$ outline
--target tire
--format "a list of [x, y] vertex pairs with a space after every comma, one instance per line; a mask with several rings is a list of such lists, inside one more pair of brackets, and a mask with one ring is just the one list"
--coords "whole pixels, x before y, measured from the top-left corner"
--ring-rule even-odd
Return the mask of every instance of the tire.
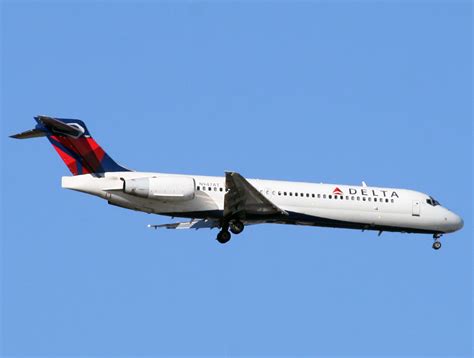
[[228, 242], [231, 238], [231, 234], [227, 231], [220, 231], [217, 236], [217, 238], [216, 238], [219, 243], [224, 244]]
[[239, 234], [243, 231], [245, 226], [244, 225], [241, 221], [235, 221], [230, 224], [230, 231], [234, 234]]
[[439, 250], [441, 247], [442, 246], [440, 242], [439, 241], [435, 241], [433, 244], [432, 248], [436, 250]]

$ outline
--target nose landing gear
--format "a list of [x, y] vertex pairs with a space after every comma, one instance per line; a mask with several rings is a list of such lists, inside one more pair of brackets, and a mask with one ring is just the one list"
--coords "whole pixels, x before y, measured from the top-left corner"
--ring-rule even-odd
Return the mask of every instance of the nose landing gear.
[[440, 241], [438, 241], [441, 237], [443, 235], [439, 234], [434, 234], [433, 236], [434, 242], [432, 246], [433, 249], [435, 250], [439, 250], [441, 247], [442, 246]]

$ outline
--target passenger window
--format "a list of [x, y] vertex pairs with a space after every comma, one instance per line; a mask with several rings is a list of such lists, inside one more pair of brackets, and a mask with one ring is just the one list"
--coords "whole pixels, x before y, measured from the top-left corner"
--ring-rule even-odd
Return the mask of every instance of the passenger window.
[[357, 201], [360, 201], [360, 197], [358, 195], [357, 197]]
[[355, 200], [355, 197], [353, 196], [351, 196], [351, 200]]
[[289, 192], [289, 196], [292, 196], [292, 192]]
[[366, 197], [362, 197], [362, 200], [365, 201], [366, 201]]
[[214, 187], [214, 191], [217, 191], [218, 190], [217, 187]]
[[278, 196], [281, 196], [281, 191], [278, 191]]
[[374, 202], [377, 202], [377, 198], [374, 198]]
[[210, 187], [208, 187], [208, 190], [211, 191], [213, 189]]
[[317, 194], [317, 197], [318, 199], [321, 198], [321, 194]]
[[391, 203], [394, 203], [394, 199], [391, 199]]
[[345, 198], [341, 195], [340, 198], [342, 200]]
[[326, 199], [326, 194], [323, 194], [323, 198]]
[[298, 196], [298, 193], [296, 191], [295, 196]]
[[346, 196], [346, 200], [349, 200], [349, 196]]
[[371, 197], [368, 197], [368, 201], [370, 202], [371, 201]]
[[313, 192], [312, 197], [313, 198], [315, 198], [315, 194]]
[[287, 192], [282, 193], [284, 194], [285, 197], [287, 194]]
[[389, 201], [389, 199], [385, 199], [385, 202], [388, 203]]
[[221, 193], [223, 190], [222, 186], [220, 189]]
[[328, 195], [328, 198], [331, 199], [332, 199], [332, 195]]
[[309, 197], [310, 196], [308, 192], [306, 195], [306, 197]]
[[197, 189], [198, 192], [200, 190], [200, 186], [197, 186], [196, 190]]

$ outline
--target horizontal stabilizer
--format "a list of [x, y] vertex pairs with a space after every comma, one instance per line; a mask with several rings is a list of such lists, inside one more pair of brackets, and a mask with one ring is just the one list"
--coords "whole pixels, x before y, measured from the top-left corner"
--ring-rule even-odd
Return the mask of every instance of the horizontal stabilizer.
[[72, 137], [78, 137], [85, 133], [85, 129], [76, 124], [71, 125], [71, 124], [66, 123], [54, 118], [45, 116], [36, 116], [36, 120], [52, 131], [53, 133], [71, 136]]
[[69, 136], [73, 138], [77, 138], [84, 134], [85, 134], [86, 129], [76, 123], [69, 124], [54, 118], [40, 115], [35, 117], [38, 124], [34, 129], [23, 132], [10, 136], [11, 138], [20, 139], [26, 139], [46, 136], [51, 134], [64, 135]]
[[47, 135], [46, 132], [40, 129], [34, 129], [26, 131], [16, 134], [10, 136], [11, 138], [20, 139], [27, 139], [31, 138], [42, 137]]

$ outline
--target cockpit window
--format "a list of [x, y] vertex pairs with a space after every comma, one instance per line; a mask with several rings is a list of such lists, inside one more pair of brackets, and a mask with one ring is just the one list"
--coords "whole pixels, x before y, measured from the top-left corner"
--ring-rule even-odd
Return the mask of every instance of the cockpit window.
[[429, 205], [434, 206], [440, 205], [440, 204], [437, 200], [430, 196], [428, 200], [427, 198], [426, 201]]

